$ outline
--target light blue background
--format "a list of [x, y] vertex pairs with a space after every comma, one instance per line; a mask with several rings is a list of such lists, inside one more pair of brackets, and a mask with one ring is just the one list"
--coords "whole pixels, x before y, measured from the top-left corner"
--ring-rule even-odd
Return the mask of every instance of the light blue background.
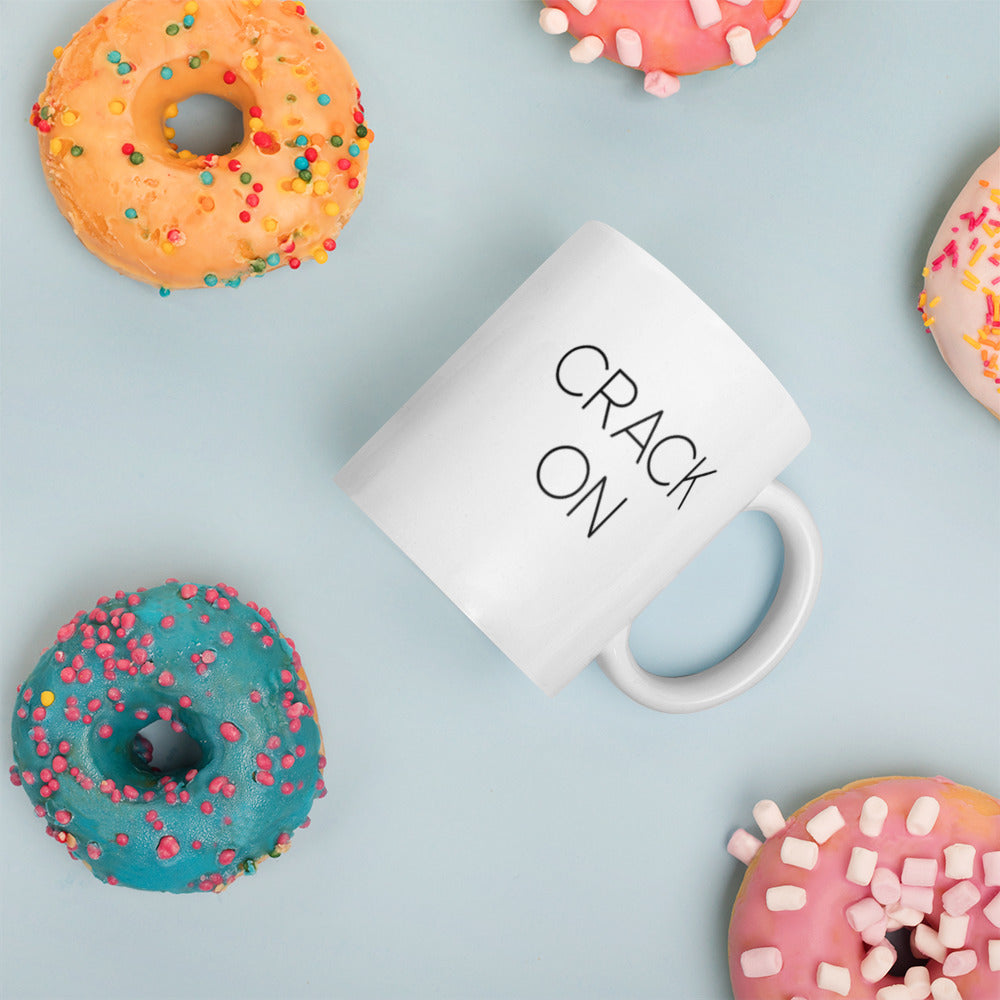
[[[790, 811], [832, 786], [879, 773], [940, 774], [999, 793], [997, 616], [998, 423], [949, 375], [915, 308], [926, 247], [953, 197], [999, 140], [998, 3], [811, 0], [752, 66], [689, 79], [668, 102], [645, 96], [639, 75], [608, 63], [572, 65], [566, 40], [541, 33], [536, 2], [319, 2], [307, 6], [352, 61], [374, 133], [366, 198], [328, 264], [278, 272], [239, 289], [158, 295], [104, 267], [78, 245], [45, 188], [27, 115], [58, 45], [97, 10], [95, 2], [2, 2], [2, 626], [1, 713], [60, 623], [103, 593], [179, 577], [228, 582], [269, 607], [297, 644], [315, 689], [329, 753], [329, 791], [289, 854], [217, 898], [158, 896], [105, 887], [63, 856], [17, 789], [0, 789], [4, 855], [1, 965], [4, 997], [628, 998], [727, 998], [726, 921], [742, 872], [724, 844], [762, 796]], [[667, 264], [730, 323], [784, 382], [810, 421], [814, 440], [782, 478], [812, 506], [826, 546], [825, 578], [814, 614], [792, 652], [764, 682], [734, 702], [693, 717], [665, 717], [633, 705], [592, 665], [554, 700], [541, 695], [356, 509], [332, 481], [342, 464], [548, 254], [589, 217], [614, 225]], [[780, 573], [780, 545], [769, 521], [757, 514], [737, 518], [637, 623], [632, 647], [648, 665], [668, 672], [713, 662], [754, 628]]]

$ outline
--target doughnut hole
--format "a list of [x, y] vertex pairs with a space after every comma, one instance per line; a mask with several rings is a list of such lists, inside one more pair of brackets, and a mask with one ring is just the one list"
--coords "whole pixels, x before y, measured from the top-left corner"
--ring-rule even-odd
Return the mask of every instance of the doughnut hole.
[[243, 110], [224, 98], [206, 93], [198, 93], [175, 105], [178, 111], [175, 117], [166, 120], [165, 135], [179, 150], [186, 150], [198, 156], [213, 155], [225, 155], [243, 143], [245, 135]]
[[182, 726], [179, 731], [174, 728], [169, 720], [157, 719], [136, 732], [132, 742], [131, 751], [134, 765], [160, 776], [168, 776], [175, 779], [181, 778], [190, 770], [200, 768], [205, 761], [205, 755], [201, 744]]
[[910, 946], [910, 941], [913, 928], [909, 927], [904, 927], [886, 933], [886, 941], [896, 950], [897, 959], [887, 975], [902, 979], [910, 968], [917, 966], [927, 966], [928, 959], [914, 955]]

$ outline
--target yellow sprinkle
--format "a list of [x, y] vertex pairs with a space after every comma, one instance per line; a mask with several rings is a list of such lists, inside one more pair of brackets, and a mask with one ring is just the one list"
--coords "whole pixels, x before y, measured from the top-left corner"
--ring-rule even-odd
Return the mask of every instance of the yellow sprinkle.
[[243, 67], [249, 70], [253, 70], [259, 67], [259, 59], [256, 55], [251, 53], [245, 56], [242, 62]]
[[313, 182], [314, 193], [320, 196], [326, 195], [329, 190], [329, 183], [321, 179]]
[[986, 249], [986, 244], [982, 243], [975, 251], [969, 261], [969, 266], [971, 267], [975, 265]]
[[339, 215], [340, 211], [340, 208], [338, 204], [334, 202], [327, 202], [324, 206], [324, 211], [326, 215], [333, 216]]
[[263, 220], [263, 227], [268, 232], [275, 232], [278, 226], [278, 223], [276, 219], [272, 217], [268, 217]]
[[165, 127], [163, 131], [165, 137], [169, 140], [175, 139], [176, 131], [171, 127]]
[[940, 296], [936, 296], [929, 302], [929, 308], [935, 308], [939, 304], [941, 300]]
[[168, 106], [164, 112], [164, 119], [172, 119], [178, 115], [178, 107], [176, 103], [173, 103]]
[[359, 149], [363, 150], [367, 150], [370, 145], [370, 141], [366, 138], [361, 138], [356, 140], [358, 145]]
[[330, 173], [331, 165], [328, 161], [322, 160], [317, 160], [312, 167], [312, 172], [322, 177], [326, 176]]
[[292, 181], [292, 190], [298, 193], [306, 192], [308, 184], [302, 178], [298, 177]]
[[64, 50], [62, 46], [56, 46], [52, 51], [53, 57], [57, 59], [62, 55]]
[[195, 154], [188, 150], [180, 150], [178, 155], [181, 159], [186, 160], [195, 158]]
[[198, 4], [193, 0], [189, 0], [185, 5], [184, 10], [186, 14], [193, 14], [197, 13], [198, 9]]
[[293, 67], [293, 74], [298, 77], [303, 77], [307, 75], [309, 71], [308, 67], [300, 64]]
[[262, 119], [255, 117], [249, 118], [249, 127], [254, 131], [262, 129], [263, 125]]
[[165, 254], [169, 254], [173, 253], [175, 248], [173, 244], [168, 241], [170, 240], [165, 240], [160, 243], [160, 248]]
[[78, 842], [73, 834], [67, 831], [66, 846], [71, 850], [76, 849]]
[[79, 118], [78, 114], [70, 109], [62, 113], [61, 119], [62, 123], [67, 126], [71, 126], [77, 122]]
[[322, 248], [318, 248], [313, 254], [314, 259], [320, 264], [325, 263], [328, 259], [328, 253]]
[[125, 102], [119, 99], [115, 99], [110, 102], [108, 106], [110, 112], [114, 115], [119, 115], [123, 113], [126, 107]]
[[960, 283], [965, 287], [975, 290], [979, 284], [979, 280], [977, 276], [967, 270], [964, 273], [964, 280]]
[[993, 188], [995, 189], [991, 189], [990, 196], [991, 200], [1000, 205], [1000, 189]]
[[970, 345], [978, 350], [980, 346], [979, 342], [968, 335], [963, 333], [963, 339]]
[[50, 139], [49, 148], [50, 155], [57, 156], [61, 153], [62, 147], [62, 140], [58, 138]]
[[924, 322], [925, 327], [929, 329], [935, 322], [935, 317], [926, 317], [925, 315]]
[[41, 704], [45, 707], [51, 706], [55, 700], [54, 692], [49, 690], [41, 691], [40, 698]]

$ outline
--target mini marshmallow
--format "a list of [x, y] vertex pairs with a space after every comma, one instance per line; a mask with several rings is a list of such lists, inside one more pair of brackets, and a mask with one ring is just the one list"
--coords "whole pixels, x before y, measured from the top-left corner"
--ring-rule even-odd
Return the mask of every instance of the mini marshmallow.
[[745, 864], [749, 864], [762, 845], [761, 841], [740, 827], [733, 833], [727, 845], [727, 852]]
[[618, 58], [622, 65], [633, 68], [639, 67], [642, 61], [642, 43], [638, 32], [630, 28], [621, 28], [616, 32], [615, 41]]
[[845, 996], [849, 995], [851, 982], [850, 972], [848, 968], [834, 965], [824, 962], [820, 962], [817, 971], [816, 983], [819, 988]]
[[911, 935], [911, 950], [917, 954], [922, 955], [937, 962], [943, 962], [947, 954], [947, 950], [931, 927], [922, 923], [915, 927]]
[[904, 926], [914, 927], [922, 923], [926, 913], [913, 907], [906, 907], [898, 903], [887, 906], [886, 911], [890, 924], [896, 924], [889, 929], [897, 929]]
[[969, 915], [954, 916], [947, 913], [942, 913], [939, 919], [938, 936], [944, 946], [950, 949], [959, 949], [965, 946], [970, 919]]
[[904, 859], [900, 882], [905, 886], [933, 887], [936, 881], [938, 869], [937, 859], [908, 857]]
[[904, 983], [909, 990], [913, 1000], [927, 1000], [931, 992], [930, 974], [926, 966], [916, 965], [908, 969], [904, 975]]
[[539, 24], [541, 28], [545, 33], [554, 35], [565, 33], [568, 29], [568, 18], [564, 11], [556, 8], [543, 7], [539, 15]]
[[769, 838], [783, 829], [785, 825], [785, 819], [780, 809], [775, 802], [766, 799], [757, 802], [753, 809], [753, 817], [765, 838]]
[[661, 70], [652, 70], [645, 74], [643, 86], [645, 91], [653, 96], [664, 98], [672, 95], [680, 89], [680, 81], [678, 77]]
[[[957, 879], [970, 879], [973, 875], [973, 867], [976, 849], [973, 845], [958, 843], [954, 843], [944, 849], [945, 861], [945, 874], [948, 878]], [[984, 868], [986, 856], [984, 854]]]
[[962, 1000], [961, 994], [953, 981], [944, 977], [940, 977], [931, 983], [931, 995], [934, 1000]]
[[882, 867], [875, 869], [871, 882], [871, 893], [876, 900], [884, 905], [889, 905], [899, 901], [901, 888], [899, 877], [890, 869]]
[[883, 945], [879, 944], [870, 950], [860, 964], [861, 976], [869, 983], [877, 983], [886, 976], [896, 961], [896, 950], [887, 944]]
[[853, 930], [861, 932], [881, 919], [885, 914], [881, 906], [870, 896], [847, 907], [845, 911], [846, 919]]
[[768, 888], [765, 895], [766, 906], [771, 912], [802, 909], [806, 905], [807, 895], [805, 889], [797, 886], [789, 885], [782, 885]]
[[1000, 892], [997, 892], [990, 902], [983, 907], [982, 913], [995, 927], [1000, 928]]
[[1000, 886], [1000, 851], [991, 851], [983, 854], [982, 858], [983, 864], [985, 885], [990, 886]]
[[604, 44], [600, 37], [593, 35], [588, 35], [578, 41], [569, 51], [570, 58], [576, 63], [585, 64], [593, 62], [603, 54]]
[[862, 834], [869, 837], [877, 837], [881, 835], [884, 823], [888, 813], [888, 806], [885, 800], [878, 796], [871, 796], [863, 803], [859, 824]]
[[743, 66], [753, 62], [756, 56], [756, 51], [750, 31], [744, 26], [735, 26], [728, 31], [725, 36], [733, 63], [739, 66]]
[[885, 940], [886, 934], [889, 929], [889, 919], [884, 913], [880, 919], [859, 933], [863, 942], [870, 945], [876, 945], [880, 944]]
[[916, 800], [911, 808], [906, 820], [906, 829], [912, 836], [924, 836], [930, 833], [936, 823], [940, 810], [940, 803], [931, 796], [921, 796]]
[[945, 959], [942, 966], [942, 971], [945, 976], [952, 977], [959, 977], [967, 974], [975, 969], [979, 963], [975, 950], [971, 949], [964, 949], [950, 952]]
[[818, 844], [790, 836], [786, 836], [782, 842], [780, 853], [781, 860], [787, 864], [807, 870], [812, 870], [818, 861], [819, 851]]
[[690, 0], [692, 13], [699, 28], [704, 29], [720, 22], [722, 18], [721, 9], [717, 0]]
[[782, 956], [780, 950], [774, 947], [761, 947], [742, 951], [740, 958], [741, 968], [746, 978], [762, 978], [775, 975], [781, 971], [782, 965]]
[[878, 856], [877, 852], [861, 847], [855, 846], [852, 851], [846, 874], [847, 880], [859, 886], [867, 886], [871, 883], [877, 864]]
[[1000, 939], [988, 940], [988, 963], [991, 971], [1000, 971]]
[[587, 16], [592, 13], [598, 0], [569, 0], [570, 4], [579, 11], [582, 15]]
[[876, 1000], [911, 1000], [912, 994], [906, 985], [900, 983], [881, 988], [877, 992], [875, 996]]
[[901, 889], [899, 905], [904, 908], [913, 909], [929, 915], [934, 909], [934, 889], [930, 887], [903, 885]]
[[958, 883], [943, 892], [941, 898], [944, 911], [953, 916], [959, 916], [964, 914], [981, 899], [981, 893], [973, 882], [967, 880]]
[[842, 815], [836, 806], [829, 806], [816, 815], [806, 823], [806, 829], [810, 836], [819, 844], [823, 844], [835, 833], [846, 825]]

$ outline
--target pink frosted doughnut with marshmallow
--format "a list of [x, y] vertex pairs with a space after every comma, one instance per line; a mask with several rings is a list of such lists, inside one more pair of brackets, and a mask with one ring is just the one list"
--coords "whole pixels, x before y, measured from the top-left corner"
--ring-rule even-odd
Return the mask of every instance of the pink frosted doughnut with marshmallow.
[[1000, 801], [985, 793], [941, 778], [891, 777], [859, 781], [816, 798], [785, 821], [775, 803], [765, 799], [753, 810], [761, 837], [740, 828], [731, 837], [727, 850], [748, 866], [734, 905], [729, 930], [730, 975], [736, 1000], [797, 1000], [844, 997], [859, 1000], [978, 1000], [1000, 996]]
[[538, 22], [547, 34], [570, 34], [578, 40], [568, 53], [575, 63], [589, 63], [601, 56], [644, 72], [644, 90], [657, 97], [667, 97], [679, 90], [681, 77], [734, 64], [742, 66], [754, 61], [758, 51], [785, 26], [799, 7], [799, 0], [546, 0]]

